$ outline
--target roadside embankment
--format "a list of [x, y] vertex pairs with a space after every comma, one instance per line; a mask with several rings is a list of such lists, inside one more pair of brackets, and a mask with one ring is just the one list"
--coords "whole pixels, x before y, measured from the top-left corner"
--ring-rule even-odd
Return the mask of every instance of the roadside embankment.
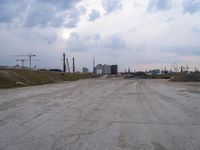
[[172, 81], [183, 82], [200, 82], [200, 72], [191, 72], [189, 73], [185, 72], [181, 72], [183, 73], [179, 73], [174, 76], [172, 80]]
[[0, 69], [0, 88], [6, 88], [19, 87], [44, 84], [50, 83], [54, 83], [64, 81], [75, 81], [81, 79], [89, 78], [93, 78], [97, 77], [96, 75], [88, 74], [81, 74], [63, 73], [59, 72], [41, 71], [22, 70], [8, 69]]

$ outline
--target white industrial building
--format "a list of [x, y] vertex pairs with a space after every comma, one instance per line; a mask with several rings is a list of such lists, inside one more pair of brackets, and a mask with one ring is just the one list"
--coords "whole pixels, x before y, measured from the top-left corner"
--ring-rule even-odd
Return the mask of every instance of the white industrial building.
[[103, 64], [105, 65], [99, 64], [95, 67], [95, 73], [99, 75], [111, 75], [112, 73], [112, 67], [114, 66], [118, 66], [116, 65], [109, 65]]

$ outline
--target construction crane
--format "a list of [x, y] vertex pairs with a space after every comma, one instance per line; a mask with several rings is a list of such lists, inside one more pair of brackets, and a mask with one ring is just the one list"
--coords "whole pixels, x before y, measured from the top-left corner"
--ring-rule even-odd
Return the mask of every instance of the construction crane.
[[29, 66], [31, 70], [32, 61], [40, 61], [38, 60], [32, 60], [32, 56], [33, 57], [37, 56], [35, 54], [31, 54], [31, 51], [30, 54], [26, 55], [14, 55], [12, 56], [21, 57], [28, 57], [29, 61]]
[[21, 65], [23, 69], [24, 65], [24, 62], [29, 60], [22, 59], [18, 59], [15, 61], [20, 61], [22, 65]]

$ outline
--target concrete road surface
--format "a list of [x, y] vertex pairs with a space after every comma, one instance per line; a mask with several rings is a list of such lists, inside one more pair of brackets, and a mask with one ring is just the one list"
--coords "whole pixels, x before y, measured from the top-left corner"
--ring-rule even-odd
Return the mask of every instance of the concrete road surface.
[[74, 82], [22, 88], [5, 90], [0, 90], [0, 149], [3, 150], [185, 150], [200, 150], [200, 85], [196, 83], [175, 83], [164, 80], [133, 80], [111, 79], [88, 79]]

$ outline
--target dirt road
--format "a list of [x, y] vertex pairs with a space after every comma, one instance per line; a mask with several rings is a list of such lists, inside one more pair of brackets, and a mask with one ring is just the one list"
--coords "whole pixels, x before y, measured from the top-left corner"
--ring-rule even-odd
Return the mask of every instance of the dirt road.
[[163, 80], [131, 80], [109, 79], [89, 79], [74, 82], [39, 86], [5, 90], [0, 90], [0, 150], [169, 150], [196, 150], [200, 149], [200, 88], [199, 84], [183, 83], [174, 83]]

